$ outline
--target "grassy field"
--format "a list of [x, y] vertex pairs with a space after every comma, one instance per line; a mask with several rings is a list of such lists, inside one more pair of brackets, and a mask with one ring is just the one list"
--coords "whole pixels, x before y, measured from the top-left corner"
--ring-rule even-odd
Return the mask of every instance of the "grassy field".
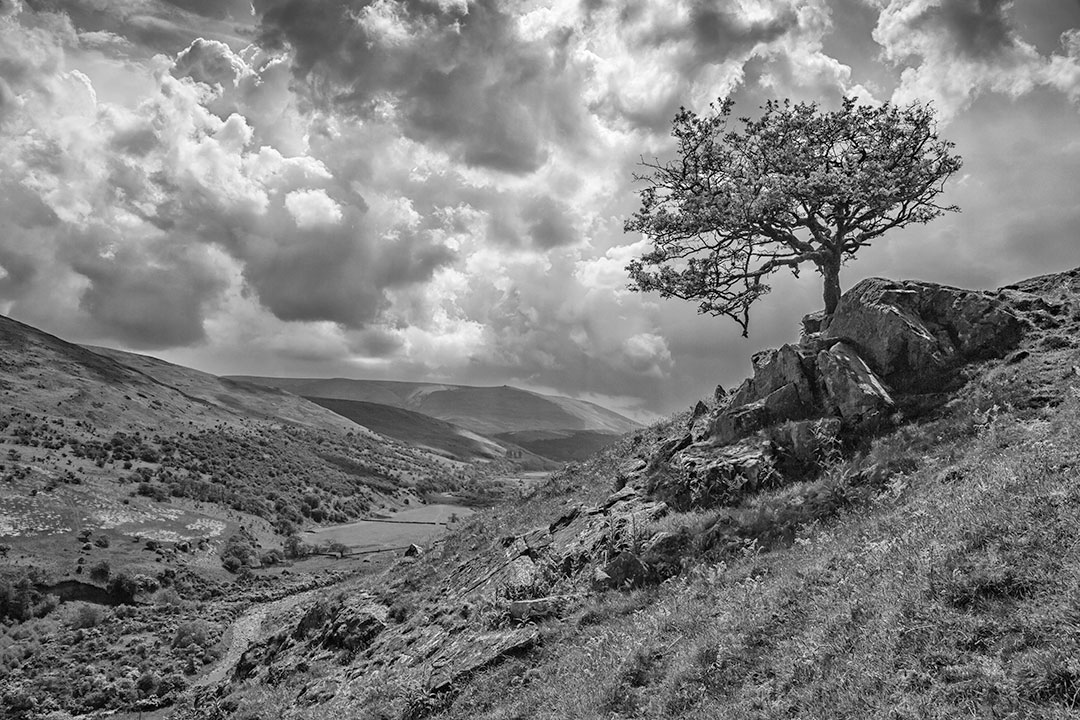
[[306, 541], [312, 544], [340, 543], [353, 552], [366, 552], [382, 550], [400, 549], [412, 544], [424, 544], [445, 533], [448, 525], [453, 526], [458, 520], [473, 514], [473, 509], [451, 505], [426, 505], [419, 507], [400, 511], [387, 515], [385, 519], [365, 520], [334, 526], [318, 528], [305, 533]]

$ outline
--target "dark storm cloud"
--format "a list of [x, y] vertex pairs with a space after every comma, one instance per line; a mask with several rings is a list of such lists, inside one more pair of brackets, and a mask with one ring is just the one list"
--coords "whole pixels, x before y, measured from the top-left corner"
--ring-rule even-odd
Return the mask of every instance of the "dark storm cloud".
[[349, 346], [352, 351], [368, 358], [392, 357], [403, 348], [404, 342], [400, 336], [381, 328], [370, 328], [354, 333], [350, 338]]
[[[144, 56], [159, 52], [172, 55], [186, 47], [198, 35], [234, 39], [251, 31], [233, 23], [221, 22], [231, 17], [240, 19], [244, 16], [237, 13], [246, 0], [179, 0], [175, 2], [129, 3], [94, 0], [23, 0], [31, 10], [41, 13], [64, 13], [80, 32], [109, 32], [124, 38], [132, 43], [132, 48]], [[220, 10], [202, 12], [213, 6]]]
[[349, 328], [362, 328], [378, 319], [389, 304], [386, 291], [428, 282], [436, 270], [452, 262], [455, 255], [448, 248], [431, 240], [427, 233], [404, 228], [377, 238], [361, 210], [350, 207], [339, 224], [307, 228], [297, 228], [280, 211], [272, 212], [269, 219], [246, 231], [232, 232], [227, 223], [221, 227], [227, 234], [215, 233], [214, 238], [243, 264], [243, 276], [264, 306], [278, 318], [287, 321], [333, 321]]
[[1010, 15], [1013, 5], [1013, 0], [943, 0], [939, 6], [930, 6], [912, 23], [912, 27], [919, 29], [940, 27], [945, 29], [960, 52], [974, 58], [989, 58], [1015, 48], [1018, 40]]
[[81, 296], [80, 305], [102, 334], [135, 348], [152, 349], [192, 344], [204, 339], [203, 318], [208, 300], [218, 295], [224, 287], [211, 265], [190, 255], [181, 247], [164, 249], [159, 255], [170, 256], [168, 266], [161, 265], [135, 249], [124, 249], [110, 256], [97, 251], [109, 239], [85, 237], [72, 247], [71, 268], [90, 283]]
[[291, 46], [295, 54], [295, 69], [314, 101], [362, 116], [369, 116], [383, 95], [393, 96], [406, 136], [452, 148], [465, 163], [522, 175], [538, 168], [548, 158], [548, 139], [558, 137], [563, 143], [577, 135], [582, 118], [577, 82], [564, 61], [566, 35], [551, 42], [529, 41], [518, 36], [515, 19], [494, 0], [472, 2], [464, 14], [454, 7], [416, 0], [400, 3], [331, 1], [314, 4], [301, 0], [256, 0], [255, 7], [261, 18], [261, 42], [271, 47]]
[[691, 5], [686, 21], [657, 27], [643, 36], [645, 42], [655, 45], [687, 41], [692, 44], [693, 52], [684, 58], [684, 69], [692, 72], [706, 64], [725, 60], [741, 52], [745, 52], [760, 42], [769, 42], [780, 37], [798, 26], [798, 18], [793, 9], [787, 8], [775, 17], [754, 21], [747, 21], [734, 11], [730, 4], [719, 0], [699, 0]]
[[565, 208], [547, 195], [528, 201], [522, 211], [522, 219], [527, 223], [529, 235], [534, 246], [545, 250], [574, 243], [578, 238], [578, 233], [569, 219]]
[[488, 239], [498, 244], [514, 248], [528, 248], [545, 251], [572, 244], [580, 240], [580, 234], [569, 217], [569, 208], [548, 195], [523, 198], [501, 197], [490, 205], [487, 232]]
[[251, 17], [250, 0], [163, 0], [163, 2], [189, 12], [207, 17], [221, 20], [228, 18], [240, 20]]
[[664, 57], [662, 62], [678, 72], [672, 80], [651, 89], [652, 94], [647, 103], [634, 96], [629, 102], [617, 93], [611, 94], [604, 102], [605, 113], [627, 120], [636, 127], [654, 134], [665, 135], [670, 131], [671, 120], [680, 107], [686, 105], [691, 88], [715, 66], [731, 62], [744, 63], [753, 58], [757, 46], [765, 46], [800, 30], [800, 19], [795, 10], [787, 6], [773, 7], [770, 15], [749, 20], [742, 9], [725, 0], [697, 0], [669, 6], [652, 0], [631, 0], [631, 2], [593, 2], [586, 6], [587, 17], [599, 24], [602, 10], [611, 26], [606, 32], [617, 35], [630, 53], [646, 58]]

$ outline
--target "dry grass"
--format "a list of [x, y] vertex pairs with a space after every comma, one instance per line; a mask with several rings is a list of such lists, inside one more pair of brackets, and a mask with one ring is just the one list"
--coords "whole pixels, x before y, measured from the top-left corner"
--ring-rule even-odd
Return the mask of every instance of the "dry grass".
[[[1075, 397], [1043, 418], [1016, 415], [995, 402], [992, 387], [944, 419], [907, 428], [877, 443], [857, 462], [836, 467], [818, 482], [850, 495], [859, 488], [843, 482], [872, 467], [878, 475], [865, 494], [797, 527], [791, 543], [763, 553], [751, 542], [721, 562], [705, 563], [656, 589], [599, 596], [573, 626], [550, 631], [547, 643], [526, 660], [503, 663], [473, 680], [437, 718], [952, 718], [956, 717], [1037, 718], [1074, 717], [1080, 710], [1080, 415]], [[799, 507], [812, 492], [811, 483], [758, 499], [757, 506]], [[666, 517], [655, 529], [698, 531], [714, 519], [707, 512]]]

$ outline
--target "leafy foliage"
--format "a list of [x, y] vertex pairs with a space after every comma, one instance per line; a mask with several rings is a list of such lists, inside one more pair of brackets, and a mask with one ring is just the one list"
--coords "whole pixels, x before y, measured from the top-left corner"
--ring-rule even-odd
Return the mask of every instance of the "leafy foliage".
[[854, 98], [846, 98], [838, 111], [824, 112], [814, 103], [768, 102], [759, 120], [740, 119], [741, 129], [727, 129], [734, 102], [725, 99], [705, 117], [684, 108], [674, 118], [672, 135], [678, 140], [678, 159], [668, 162], [642, 162], [651, 173], [634, 177], [647, 185], [640, 191], [641, 207], [624, 225], [627, 232], [641, 232], [653, 242], [653, 249], [627, 265], [632, 289], [699, 302], [699, 312], [732, 317], [747, 333], [750, 306], [770, 290], [764, 279], [784, 267], [797, 274], [802, 264], [811, 262], [824, 277], [826, 313], [832, 313], [840, 297], [839, 270], [842, 263], [890, 229], [933, 220], [956, 206], [942, 206], [936, 201], [946, 179], [961, 167], [961, 159], [950, 152], [953, 144], [938, 138], [932, 106], [916, 103], [903, 108], [887, 103], [877, 107], [857, 106]]

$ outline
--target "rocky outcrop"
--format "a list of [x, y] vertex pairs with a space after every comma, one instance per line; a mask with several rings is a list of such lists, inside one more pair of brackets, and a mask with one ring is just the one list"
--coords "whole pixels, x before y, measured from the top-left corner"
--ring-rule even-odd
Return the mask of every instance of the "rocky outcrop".
[[1006, 354], [1019, 340], [1026, 324], [1001, 296], [926, 283], [872, 278], [855, 285], [843, 298], [832, 318], [817, 312], [804, 318], [801, 342], [757, 353], [752, 360], [755, 373], [729, 396], [719, 398], [717, 406], [707, 417], [696, 407], [689, 434], [670, 439], [644, 470], [650, 494], [677, 509], [737, 504], [748, 495], [813, 472], [823, 456], [822, 446], [835, 448], [843, 436], [858, 437], [889, 423], [901, 411], [925, 410], [944, 400], [944, 393], [963, 380], [958, 368], [968, 362]]
[[993, 294], [965, 290], [927, 283], [870, 278], [859, 283], [844, 295], [835, 313], [821, 334], [824, 339], [842, 340], [853, 346], [888, 386], [899, 392], [923, 392], [939, 390], [948, 383], [952, 371], [964, 362], [1002, 355], [1017, 343], [1023, 331], [1023, 322], [1003, 301]]
[[717, 448], [710, 444], [696, 444], [673, 458], [669, 472], [657, 474], [650, 479], [649, 494], [682, 512], [691, 508], [734, 504], [747, 495], [757, 492], [775, 483], [774, 455], [768, 439], [755, 438]]

